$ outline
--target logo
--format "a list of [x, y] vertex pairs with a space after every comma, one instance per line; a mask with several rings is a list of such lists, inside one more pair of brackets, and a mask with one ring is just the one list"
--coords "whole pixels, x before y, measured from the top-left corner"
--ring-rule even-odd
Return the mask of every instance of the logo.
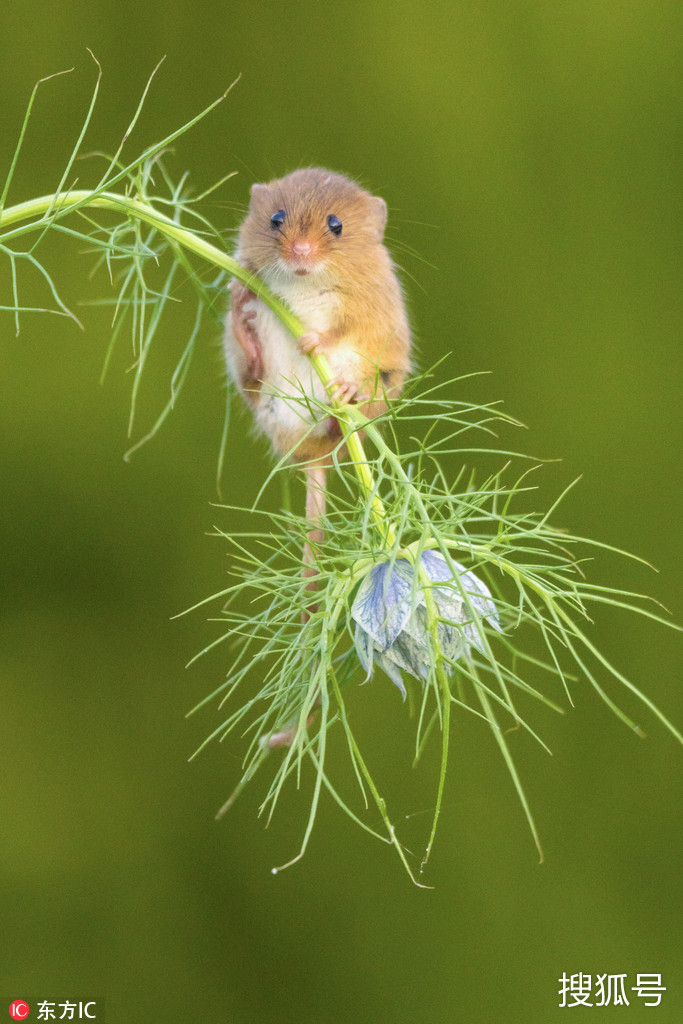
[[[77, 1000], [48, 1000], [37, 998], [34, 993], [27, 993], [31, 997], [30, 1002], [26, 999], [9, 1000], [10, 993], [0, 993], [0, 1008], [8, 1005], [9, 1019], [30, 1024], [34, 1020], [51, 1022], [55, 1024], [59, 1022], [71, 1022], [71, 1024], [85, 1024], [89, 1021], [104, 1023], [105, 1019], [104, 998], [89, 1001]], [[0, 1024], [6, 1019], [0, 1011]]]

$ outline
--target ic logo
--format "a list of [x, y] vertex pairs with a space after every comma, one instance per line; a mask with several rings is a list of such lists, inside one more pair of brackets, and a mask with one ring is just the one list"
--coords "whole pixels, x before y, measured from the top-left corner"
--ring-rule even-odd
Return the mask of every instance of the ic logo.
[[9, 1007], [9, 1014], [12, 1019], [17, 1020], [25, 1020], [29, 1015], [30, 1009], [28, 1004], [22, 1000], [14, 1000]]

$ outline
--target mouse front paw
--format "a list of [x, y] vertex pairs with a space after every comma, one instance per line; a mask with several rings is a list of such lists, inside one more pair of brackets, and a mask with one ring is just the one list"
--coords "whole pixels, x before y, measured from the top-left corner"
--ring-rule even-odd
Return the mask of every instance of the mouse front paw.
[[328, 392], [332, 400], [341, 404], [357, 404], [369, 401], [371, 396], [367, 394], [359, 394], [360, 386], [357, 382], [338, 376], [331, 379], [328, 384]]
[[324, 344], [322, 336], [317, 332], [307, 332], [299, 337], [296, 341], [301, 352], [306, 355], [321, 355], [324, 351]]

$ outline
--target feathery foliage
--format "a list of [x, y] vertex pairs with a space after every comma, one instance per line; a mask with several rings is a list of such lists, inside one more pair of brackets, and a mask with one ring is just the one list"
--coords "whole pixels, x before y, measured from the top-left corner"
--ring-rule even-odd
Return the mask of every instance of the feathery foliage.
[[[355, 406], [321, 405], [302, 393], [301, 411], [337, 416], [343, 428], [324, 520], [324, 542], [314, 547], [315, 596], [301, 574], [301, 554], [311, 523], [292, 510], [270, 511], [260, 501], [269, 484], [291, 472], [284, 458], [271, 471], [249, 516], [249, 530], [216, 529], [233, 553], [230, 586], [206, 601], [222, 601], [220, 642], [230, 651], [225, 681], [200, 706], [218, 700], [222, 719], [205, 742], [229, 737], [245, 746], [242, 774], [222, 813], [262, 767], [266, 782], [261, 811], [270, 819], [285, 785], [298, 783], [305, 770], [311, 773], [314, 794], [297, 861], [306, 850], [322, 794], [328, 794], [359, 826], [393, 846], [416, 884], [431, 849], [442, 805], [449, 749], [451, 714], [466, 709], [492, 729], [540, 852], [537, 830], [512, 757], [506, 731], [517, 726], [546, 746], [518, 705], [523, 695], [558, 711], [577, 677], [585, 680], [626, 724], [639, 731], [605, 688], [610, 677], [637, 697], [683, 743], [683, 737], [644, 694], [602, 655], [594, 637], [592, 609], [602, 603], [670, 625], [646, 597], [591, 583], [584, 574], [584, 559], [592, 547], [614, 549], [555, 528], [550, 521], [563, 495], [544, 513], [529, 512], [530, 473], [539, 463], [499, 447], [497, 430], [514, 422], [495, 405], [463, 402], [464, 379], [438, 381], [438, 366], [414, 379], [381, 419], [368, 423]], [[187, 124], [131, 160], [123, 157], [125, 145], [138, 120], [149, 82], [123, 140], [89, 189], [70, 183], [93, 113], [100, 83], [99, 73], [88, 112], [62, 177], [53, 193], [9, 207], [6, 202], [38, 87], [34, 89], [0, 200], [0, 250], [11, 266], [12, 296], [2, 309], [12, 314], [18, 332], [21, 314], [37, 311], [72, 317], [41, 257], [41, 244], [47, 233], [87, 246], [114, 286], [112, 346], [128, 331], [135, 356], [130, 421], [132, 432], [139, 390], [152, 344], [159, 339], [161, 319], [172, 315], [177, 284], [183, 278], [193, 286], [196, 302], [195, 321], [170, 383], [170, 397], [152, 426], [130, 451], [155, 434], [177, 401], [206, 318], [220, 323], [226, 282], [233, 275], [252, 287], [296, 337], [304, 328], [267, 288], [225, 253], [222, 236], [198, 209], [205, 194], [191, 198], [185, 175], [176, 184], [162, 161], [168, 146], [214, 108], [219, 99]], [[390, 583], [400, 572], [411, 582], [400, 609], [390, 605], [386, 592], [372, 594], [385, 623], [397, 616], [411, 625], [410, 643], [419, 645], [421, 670], [413, 672], [408, 696], [416, 718], [415, 757], [420, 758], [434, 729], [441, 732], [440, 774], [433, 817], [421, 866], [412, 865], [352, 728], [353, 685], [365, 680], [355, 602], [362, 581], [381, 564]], [[342, 796], [335, 782], [335, 763], [327, 756], [330, 729], [342, 734], [358, 785], [357, 802]], [[21, 273], [30, 266], [44, 278], [52, 304], [38, 310], [21, 306]], [[497, 455], [503, 467], [482, 478], [465, 469], [466, 460]], [[448, 571], [439, 583], [426, 572], [422, 554], [436, 551]], [[485, 613], [472, 581], [491, 595], [497, 618]], [[310, 363], [326, 385], [331, 375], [324, 357], [313, 356]], [[443, 638], [460, 635], [457, 653]], [[376, 825], [365, 810], [374, 804]], [[223, 505], [226, 522], [235, 510]]]

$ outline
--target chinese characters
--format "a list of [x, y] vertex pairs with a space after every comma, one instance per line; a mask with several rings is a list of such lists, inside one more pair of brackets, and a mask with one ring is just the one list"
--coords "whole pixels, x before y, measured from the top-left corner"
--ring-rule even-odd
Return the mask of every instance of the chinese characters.
[[626, 992], [635, 992], [635, 998], [643, 1000], [645, 1006], [653, 1007], [659, 1005], [666, 988], [662, 983], [660, 974], [637, 974], [637, 980], [635, 985], [627, 987], [627, 974], [595, 974], [595, 985], [593, 985], [593, 975], [580, 973], [571, 975], [563, 974], [559, 981], [561, 988], [557, 991], [561, 998], [559, 1006], [569, 1008], [577, 1006], [629, 1006], [630, 1002]]

